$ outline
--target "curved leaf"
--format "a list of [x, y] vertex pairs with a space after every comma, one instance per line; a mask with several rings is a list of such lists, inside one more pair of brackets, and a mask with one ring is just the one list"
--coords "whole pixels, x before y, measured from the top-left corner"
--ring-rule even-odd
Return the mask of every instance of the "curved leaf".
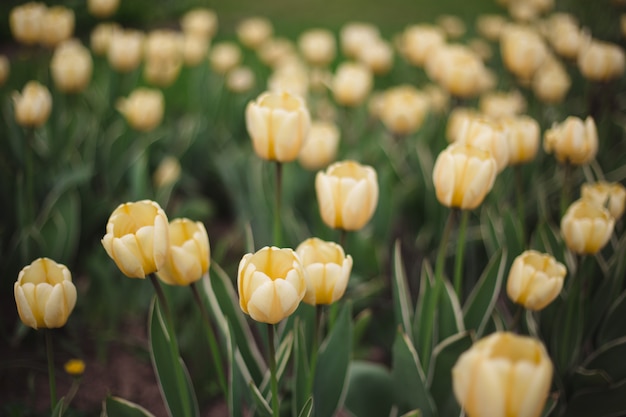
[[350, 366], [348, 388], [345, 404], [345, 407], [356, 416], [361, 417], [373, 417], [388, 416], [391, 410], [393, 402], [392, 378], [390, 372], [383, 365], [362, 361], [353, 361]]
[[104, 402], [104, 417], [154, 417], [154, 415], [139, 405], [118, 397], [112, 396], [108, 396]]
[[392, 290], [393, 304], [396, 320], [396, 324], [401, 325], [403, 330], [406, 334], [410, 334], [412, 319], [413, 308], [411, 304], [410, 294], [402, 260], [400, 241], [396, 239], [393, 252], [393, 281]]

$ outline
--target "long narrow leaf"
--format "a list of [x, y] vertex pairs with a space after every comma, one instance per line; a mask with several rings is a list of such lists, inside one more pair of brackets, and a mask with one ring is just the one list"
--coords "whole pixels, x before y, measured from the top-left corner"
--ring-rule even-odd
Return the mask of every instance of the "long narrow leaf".
[[154, 417], [154, 415], [139, 405], [122, 398], [113, 396], [108, 396], [104, 402], [104, 416], [109, 417]]
[[411, 328], [413, 309], [410, 298], [406, 276], [402, 260], [400, 241], [396, 240], [393, 253], [393, 284], [392, 288], [393, 294], [393, 304], [396, 320], [396, 324], [401, 325], [403, 330], [407, 334], [411, 334]]

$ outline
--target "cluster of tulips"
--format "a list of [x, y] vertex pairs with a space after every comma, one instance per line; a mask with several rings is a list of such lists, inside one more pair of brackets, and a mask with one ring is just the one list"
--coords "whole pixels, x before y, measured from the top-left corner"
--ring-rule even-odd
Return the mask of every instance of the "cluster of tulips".
[[[587, 82], [609, 84], [621, 80], [626, 66], [625, 52], [619, 45], [595, 39], [570, 13], [551, 13], [553, 0], [501, 0], [513, 20], [497, 15], [480, 16], [475, 25], [480, 36], [462, 44], [466, 23], [451, 15], [442, 16], [435, 24], [412, 24], [388, 42], [374, 25], [358, 22], [347, 23], [340, 31], [338, 44], [334, 32], [320, 27], [303, 32], [296, 42], [275, 36], [272, 21], [261, 17], [247, 18], [236, 27], [237, 41], [214, 41], [218, 31], [217, 13], [209, 9], [193, 9], [180, 18], [181, 30], [157, 29], [147, 33], [110, 23], [99, 23], [92, 32], [90, 49], [73, 37], [74, 13], [66, 7], [29, 3], [14, 8], [9, 18], [12, 34], [19, 43], [55, 48], [49, 66], [54, 87], [63, 94], [80, 94], [89, 87], [94, 69], [92, 54], [105, 57], [112, 73], [123, 76], [141, 68], [147, 87], [136, 88], [125, 98], [117, 98], [114, 106], [135, 132], [151, 132], [163, 123], [167, 102], [162, 90], [176, 83], [183, 67], [207, 65], [233, 94], [249, 93], [262, 84], [261, 94], [245, 106], [243, 117], [253, 153], [275, 167], [274, 230], [271, 244], [242, 256], [238, 266], [236, 281], [239, 308], [257, 322], [268, 324], [267, 340], [271, 391], [264, 396], [252, 382], [257, 409], [279, 417], [281, 397], [275, 347], [275, 325], [291, 326], [301, 302], [318, 307], [339, 302], [347, 291], [355, 259], [345, 250], [345, 234], [366, 229], [380, 202], [378, 168], [359, 160], [358, 142], [349, 136], [360, 129], [352, 111], [366, 110], [370, 119], [381, 123], [394, 144], [409, 140], [434, 115], [445, 120], [446, 147], [435, 157], [429, 177], [437, 201], [450, 211], [437, 251], [434, 274], [420, 300], [424, 309], [438, 310], [448, 299], [459, 312], [469, 290], [464, 287], [464, 251], [469, 213], [480, 208], [506, 168], [521, 178], [524, 165], [534, 162], [541, 148], [557, 161], [562, 190], [558, 217], [562, 242], [578, 261], [565, 265], [552, 253], [531, 249], [515, 254], [506, 281], [507, 300], [520, 307], [511, 322], [496, 328], [453, 359], [446, 370], [457, 404], [470, 416], [541, 416], [553, 385], [554, 359], [536, 330], [531, 336], [516, 334], [522, 309], [539, 313], [563, 296], [566, 275], [574, 273], [567, 297], [578, 289], [582, 301], [592, 284], [583, 276], [582, 259], [588, 255], [599, 257], [611, 240], [619, 241], [617, 226], [626, 206], [626, 189], [622, 184], [591, 177], [586, 169], [597, 160], [600, 140], [593, 112], [550, 119], [551, 126], [542, 132], [541, 122], [525, 113], [531, 98], [542, 105], [555, 106], [565, 101], [573, 82], [567, 69], [575, 67]], [[211, 253], [206, 225], [186, 217], [169, 220], [164, 209], [150, 198], [121, 204], [110, 214], [101, 242], [107, 254], [126, 277], [152, 280], [175, 359], [179, 354], [171, 313], [160, 284], [190, 287], [206, 322], [215, 367], [224, 396], [230, 395], [221, 350], [228, 350], [213, 335], [214, 325], [195, 283], [210, 279]], [[20, 321], [35, 330], [64, 327], [77, 302], [77, 291], [67, 267], [43, 256], [22, 269], [13, 287]], [[284, 165], [295, 161], [315, 174], [314, 183], [301, 185], [314, 188], [321, 220], [328, 228], [340, 230], [339, 243], [311, 236], [293, 248], [283, 246], [282, 185]], [[53, 104], [49, 88], [37, 81], [29, 81], [14, 98], [15, 123], [30, 132], [47, 124]], [[433, 378], [429, 358], [440, 347], [435, 323], [426, 323], [414, 340], [405, 341], [422, 378]], [[420, 87], [406, 81], [375, 92], [376, 78], [392, 73], [397, 53], [413, 70], [422, 71], [430, 82]], [[503, 66], [525, 92], [497, 90], [498, 76], [490, 66], [493, 41], [498, 43]], [[164, 159], [155, 173], [155, 184], [174, 183], [182, 168], [177, 159]], [[260, 62], [272, 70], [264, 86], [253, 69], [243, 64], [242, 47], [255, 52]], [[89, 0], [88, 9], [98, 19], [114, 15], [120, 0]], [[446, 250], [459, 218], [455, 268], [450, 281], [445, 273]], [[519, 182], [516, 215], [525, 235], [528, 215]], [[587, 180], [580, 188], [580, 199], [571, 199], [577, 169], [584, 170]], [[0, 55], [0, 86], [9, 78], [10, 61]], [[319, 414], [310, 382], [306, 388], [313, 400], [301, 412]], [[428, 409], [435, 400], [429, 399], [419, 406], [426, 415], [438, 415]], [[54, 372], [51, 366], [51, 403], [55, 409]], [[177, 385], [183, 385], [183, 369], [175, 366]], [[347, 147], [353, 147], [350, 159], [339, 159]], [[313, 353], [309, 369], [314, 373], [316, 357]], [[495, 300], [484, 314], [491, 318]], [[340, 49], [344, 60], [336, 64]]]

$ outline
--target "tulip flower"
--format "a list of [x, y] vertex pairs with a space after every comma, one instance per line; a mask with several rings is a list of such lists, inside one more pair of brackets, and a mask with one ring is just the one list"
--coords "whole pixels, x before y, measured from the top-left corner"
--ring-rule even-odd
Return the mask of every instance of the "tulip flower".
[[602, 206], [590, 201], [580, 199], [571, 204], [565, 213], [561, 221], [561, 233], [568, 248], [575, 253], [580, 254], [595, 254], [605, 246], [613, 232], [615, 220], [607, 209]]
[[41, 35], [41, 31], [42, 21], [47, 9], [45, 3], [35, 2], [29, 2], [13, 8], [10, 13], [9, 20], [11, 32], [14, 38], [19, 42], [28, 45], [32, 45], [39, 42]]
[[436, 50], [444, 45], [446, 40], [444, 31], [440, 28], [436, 26], [424, 24], [415, 24], [406, 28], [402, 34], [401, 43], [401, 47], [402, 53], [405, 57], [412, 65], [420, 67], [424, 66], [428, 57]]
[[404, 85], [389, 89], [384, 93], [383, 100], [380, 111], [380, 119], [388, 130], [395, 134], [404, 135], [416, 132], [421, 126], [429, 110], [429, 101], [426, 95], [410, 85]]
[[553, 367], [545, 348], [540, 341], [526, 336], [520, 336], [507, 332], [497, 332], [480, 340], [460, 356], [452, 370], [453, 388], [455, 396], [469, 417], [504, 417], [508, 416], [525, 417], [536, 417], [540, 415], [546, 402], [552, 379]]
[[340, 139], [340, 132], [338, 127], [334, 123], [323, 121], [314, 121], [311, 125], [309, 136], [301, 150], [298, 159], [301, 165], [308, 170], [317, 170], [325, 167], [335, 159]]
[[21, 94], [16, 92], [13, 96], [15, 111], [15, 119], [18, 124], [24, 127], [39, 127], [46, 123], [50, 114], [52, 106], [52, 97], [49, 90], [43, 85], [36, 81], [29, 81], [25, 86]]
[[539, 67], [532, 78], [531, 85], [533, 92], [538, 99], [547, 103], [558, 103], [562, 102], [570, 88], [571, 84], [571, 80], [564, 66], [555, 59], [550, 58], [545, 60], [543, 64]]
[[331, 84], [331, 88], [335, 101], [340, 104], [346, 106], [354, 107], [363, 103], [373, 87], [373, 76], [371, 71], [368, 67], [361, 63], [343, 62], [337, 69]]
[[544, 133], [544, 148], [547, 153], [554, 153], [558, 161], [570, 163], [576, 165], [582, 165], [586, 164], [594, 159], [598, 150], [598, 136], [595, 121], [590, 115], [584, 120], [570, 115], [563, 123], [555, 124]]
[[330, 165], [326, 170], [317, 173], [315, 183], [316, 192], [321, 216], [325, 224], [332, 228], [341, 229], [348, 231], [358, 230], [364, 227], [374, 214], [378, 201], [379, 190], [376, 171], [370, 166], [362, 165], [354, 161], [341, 161]]
[[555, 299], [561, 291], [567, 271], [564, 265], [559, 262], [549, 254], [544, 254], [533, 250], [529, 250], [524, 252], [515, 259], [511, 267], [507, 282], [507, 293], [510, 299], [516, 303], [523, 305], [527, 309], [537, 311], [543, 309]]
[[113, 15], [117, 10], [120, 4], [120, 0], [87, 0], [87, 6], [88, 12], [93, 16], [100, 18], [107, 18]]
[[108, 64], [115, 70], [122, 73], [127, 73], [133, 71], [140, 65], [143, 52], [144, 35], [141, 31], [129, 29], [118, 29], [112, 31], [112, 33], [107, 51]]
[[107, 56], [114, 32], [123, 30], [117, 23], [100, 23], [93, 28], [90, 35], [90, 47], [94, 54], [100, 56]]
[[91, 79], [93, 66], [93, 61], [89, 50], [76, 40], [69, 40], [60, 44], [55, 50], [50, 64], [52, 77], [58, 90], [68, 93], [74, 93], [82, 91], [87, 87]]
[[310, 127], [310, 114], [303, 99], [286, 91], [277, 93], [273, 92], [266, 92], [260, 95], [255, 101], [251, 101], [247, 106], [245, 113], [247, 130], [251, 138], [255, 152], [261, 158], [272, 161], [288, 162], [296, 159], [308, 135]]
[[298, 46], [306, 61], [312, 65], [323, 66], [330, 64], [335, 57], [336, 53], [336, 43], [334, 35], [331, 31], [324, 29], [313, 29], [305, 32], [301, 35], [298, 41]]
[[489, 118], [498, 119], [505, 117], [518, 115], [525, 111], [526, 105], [526, 101], [519, 91], [515, 90], [509, 92], [499, 91], [495, 91], [483, 94], [480, 99], [479, 103], [480, 111]]
[[187, 35], [196, 36], [206, 40], [208, 40], [214, 36], [218, 27], [218, 22], [216, 13], [212, 10], [207, 8], [197, 8], [189, 11], [182, 16], [180, 22], [183, 32]]
[[380, 75], [388, 73], [393, 65], [394, 55], [392, 46], [387, 42], [381, 39], [375, 39], [369, 42], [370, 44], [361, 49], [357, 57], [358, 61], [364, 64], [371, 70], [373, 74]]
[[77, 291], [72, 281], [71, 274], [67, 267], [48, 258], [39, 258], [21, 270], [14, 285], [14, 293], [19, 316], [24, 324], [34, 329], [45, 328], [57, 328], [65, 325], [76, 303]]
[[209, 53], [209, 60], [211, 68], [214, 72], [223, 75], [232, 69], [238, 66], [242, 58], [241, 50], [238, 45], [233, 42], [223, 41], [224, 42], [217, 43], [212, 47]]
[[501, 52], [504, 63], [507, 69], [522, 80], [530, 80], [548, 54], [548, 49], [542, 37], [535, 30], [525, 26], [512, 24], [505, 27], [502, 32], [500, 39]]
[[251, 68], [246, 66], [240, 66], [229, 71], [226, 78], [226, 85], [229, 90], [235, 93], [244, 93], [251, 90], [255, 84], [255, 75]]
[[453, 143], [440, 153], [435, 162], [433, 173], [433, 180], [437, 198], [442, 205], [449, 207], [454, 207], [469, 210], [473, 209], [480, 205], [493, 186], [497, 172], [497, 165], [495, 160], [489, 152], [464, 143]]
[[356, 58], [361, 50], [365, 45], [369, 44], [371, 40], [380, 38], [380, 33], [378, 28], [372, 24], [360, 22], [347, 22], [341, 29], [339, 34], [341, 49], [346, 56], [350, 58]]
[[170, 245], [168, 220], [166, 214], [156, 202], [148, 200], [125, 203], [118, 206], [111, 215], [106, 226], [106, 233], [101, 242], [107, 253], [115, 262], [119, 269], [127, 276], [133, 278], [143, 278], [161, 269], [167, 260]]
[[607, 207], [613, 218], [617, 220], [623, 215], [626, 202], [626, 189], [621, 183], [610, 183], [603, 181], [593, 183], [586, 183], [582, 185], [581, 192], [581, 199], [591, 201], [600, 206]]
[[500, 122], [504, 127], [508, 133], [507, 133], [509, 156], [509, 165], [517, 165], [528, 162], [534, 159], [539, 149], [540, 137], [540, 127], [537, 121], [529, 116], [523, 115], [518, 116], [501, 118]]
[[461, 128], [456, 139], [456, 143], [465, 143], [480, 149], [489, 151], [496, 162], [498, 172], [500, 172], [508, 165], [509, 159], [509, 149], [508, 132], [502, 124], [485, 118], [469, 118]]
[[261, 17], [252, 17], [244, 20], [237, 25], [236, 30], [237, 36], [240, 42], [245, 46], [251, 49], [257, 49], [267, 40], [273, 35], [273, 28], [272, 24], [268, 19]]
[[256, 321], [271, 324], [275, 324], [292, 314], [296, 309], [305, 295], [306, 287], [305, 271], [298, 255], [291, 249], [282, 249], [275, 247], [265, 247], [254, 253], [246, 254], [241, 260], [239, 264], [237, 281], [241, 308], [244, 313], [249, 315]]
[[607, 42], [592, 39], [586, 41], [580, 49], [578, 56], [578, 66], [582, 75], [588, 80], [605, 82], [619, 78], [623, 75], [626, 64], [626, 55], [623, 50], [619, 45]]
[[41, 21], [40, 36], [40, 42], [44, 45], [50, 47], [54, 47], [67, 39], [71, 38], [74, 32], [75, 20], [74, 10], [63, 6], [52, 6], [54, 7], [47, 8]]
[[353, 262], [351, 255], [346, 256], [342, 247], [334, 242], [327, 242], [317, 238], [310, 238], [301, 243], [295, 251], [299, 256], [306, 272], [306, 291], [303, 301], [310, 305], [331, 304], [341, 298], [346, 290]]
[[204, 226], [201, 222], [195, 222], [184, 218], [172, 220], [169, 225], [169, 239], [170, 245], [168, 257], [162, 268], [157, 271], [158, 278], [170, 285], [186, 286], [201, 279], [204, 274], [208, 271], [210, 264], [210, 251], [208, 235]]
[[164, 110], [164, 97], [160, 90], [145, 88], [137, 88], [126, 98], [119, 99], [116, 105], [117, 110], [123, 115], [128, 123], [133, 129], [144, 132], [150, 131], [156, 128], [162, 121]]

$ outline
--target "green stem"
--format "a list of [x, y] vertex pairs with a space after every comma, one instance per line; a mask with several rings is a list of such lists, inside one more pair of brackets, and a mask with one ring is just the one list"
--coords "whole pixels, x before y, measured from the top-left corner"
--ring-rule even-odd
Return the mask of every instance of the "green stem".
[[274, 245], [281, 248], [282, 242], [282, 234], [281, 211], [282, 189], [282, 163], [276, 160], [275, 191], [275, 197], [274, 224]]
[[460, 227], [459, 228], [459, 233], [457, 241], [457, 249], [455, 258], [454, 283], [455, 292], [460, 302], [462, 299], [462, 278], [463, 262], [465, 247], [467, 226], [469, 215], [469, 210], [462, 210]]
[[268, 324], [268, 350], [269, 362], [271, 381], [271, 387], [272, 397], [271, 401], [272, 405], [272, 413], [273, 417], [279, 417], [279, 408], [278, 389], [278, 385], [276, 371], [276, 364], [274, 334], [274, 324]]
[[339, 243], [342, 248], [346, 251], [345, 244], [347, 235], [347, 231], [344, 229], [340, 229], [340, 236]]
[[570, 193], [572, 170], [572, 165], [567, 161], [564, 166], [564, 177], [561, 195], [560, 206], [560, 213], [562, 217], [565, 212], [570, 204]]
[[206, 333], [214, 365], [217, 373], [219, 385], [223, 392], [224, 398], [228, 398], [228, 389], [222, 363], [223, 364], [218, 343], [216, 339], [213, 327], [206, 308], [200, 296], [196, 283], [195, 282], [190, 285], [195, 301], [199, 308], [206, 327]]
[[520, 221], [522, 225], [522, 236], [523, 240], [522, 244], [525, 245], [526, 241], [526, 229], [525, 212], [524, 191], [523, 176], [522, 169], [522, 165], [516, 165], [514, 168], [515, 175], [516, 195], [516, 202], [518, 214]]
[[312, 345], [311, 357], [310, 362], [310, 369], [308, 385], [308, 391], [312, 396], [313, 389], [313, 385], [315, 377], [315, 373], [317, 362], [319, 350], [319, 344], [322, 339], [321, 335], [322, 327], [322, 323], [323, 305], [316, 305], [315, 307], [316, 311], [314, 329]]
[[[180, 356], [179, 349], [174, 329], [173, 321], [171, 312], [167, 303], [167, 300], [158, 279], [154, 274], [150, 274], [149, 276], [154, 288], [161, 308], [164, 316], [170, 343], [170, 348], [176, 362], [180, 362]], [[179, 392], [181, 402], [185, 416], [191, 416], [191, 411], [189, 402], [184, 387], [186, 386], [185, 382], [185, 378], [182, 372], [182, 368], [180, 364], [176, 364], [174, 367], [176, 376], [176, 380]]]
[[48, 370], [49, 384], [50, 396], [51, 410], [55, 409], [57, 404], [56, 383], [55, 376], [54, 357], [53, 346], [52, 333], [52, 329], [45, 329], [46, 349], [47, 354]]

